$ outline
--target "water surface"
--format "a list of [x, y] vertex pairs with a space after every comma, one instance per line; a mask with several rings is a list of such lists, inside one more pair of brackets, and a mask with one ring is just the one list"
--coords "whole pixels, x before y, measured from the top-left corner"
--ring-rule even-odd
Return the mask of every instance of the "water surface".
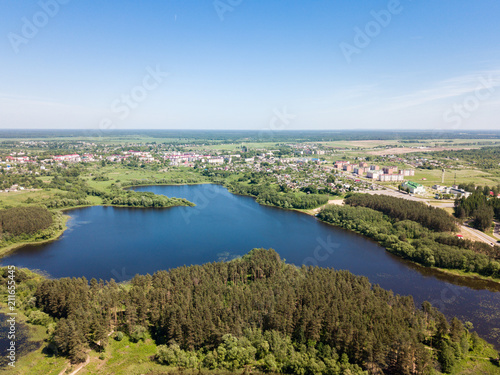
[[46, 271], [53, 277], [79, 277], [126, 280], [137, 274], [153, 273], [158, 270], [228, 259], [243, 255], [255, 247], [274, 248], [288, 263], [314, 265], [348, 270], [355, 274], [368, 277], [370, 281], [399, 294], [412, 295], [418, 306], [427, 299], [448, 316], [457, 316], [464, 321], [471, 321], [479, 334], [500, 347], [500, 288], [497, 284], [448, 276], [404, 261], [390, 254], [375, 242], [354, 233], [322, 223], [310, 216], [297, 212], [259, 205], [253, 198], [234, 195], [218, 185], [192, 185], [188, 186], [155, 186], [134, 188], [139, 191], [148, 191], [173, 197], [185, 198], [197, 204], [197, 207], [175, 207], [161, 210], [105, 207], [92, 207], [69, 211], [71, 218], [68, 224], [69, 228], [59, 240], [44, 245], [23, 247], [2, 259], [2, 263]]
[[[15, 319], [16, 321], [14, 326], [16, 330], [11, 331], [11, 325], [10, 320], [13, 317], [2, 313], [0, 313], [0, 368], [12, 368], [8, 365], [11, 360], [6, 356], [10, 354], [11, 342], [15, 342], [14, 349], [15, 347], [15, 352], [16, 362], [23, 356], [38, 349], [42, 345], [42, 341], [30, 341], [30, 337], [31, 335], [29, 327], [25, 324]], [[14, 337], [9, 338], [13, 333]]]

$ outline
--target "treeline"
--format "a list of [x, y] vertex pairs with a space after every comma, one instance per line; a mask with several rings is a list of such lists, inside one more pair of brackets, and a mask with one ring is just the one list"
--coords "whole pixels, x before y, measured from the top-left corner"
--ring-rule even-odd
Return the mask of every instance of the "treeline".
[[53, 209], [73, 207], [90, 205], [91, 202], [84, 198], [68, 198], [68, 196], [62, 195], [57, 195], [49, 200], [48, 200], [43, 203], [48, 209]]
[[491, 195], [489, 189], [485, 190], [480, 189], [476, 190], [467, 198], [463, 197], [455, 201], [454, 212], [455, 216], [460, 219], [465, 219], [470, 218], [474, 227], [480, 230], [484, 231], [492, 227], [494, 217], [495, 218], [500, 221], [500, 199], [495, 196], [497, 195]]
[[[443, 315], [426, 303], [421, 310], [416, 310], [412, 297], [401, 297], [368, 282], [365, 277], [355, 276], [348, 272], [304, 266], [300, 268], [285, 264], [274, 250], [255, 249], [241, 258], [225, 263], [211, 263], [200, 266], [182, 267], [168, 271], [158, 271], [154, 275], [136, 276], [125, 289], [112, 281], [106, 282], [81, 278], [45, 280], [37, 285], [33, 297], [26, 295], [25, 309], [31, 321], [47, 326], [50, 337], [48, 350], [66, 355], [74, 362], [84, 361], [86, 348], [105, 349], [110, 331], [115, 330], [114, 339], [119, 340], [127, 333], [133, 341], [143, 340], [150, 334], [159, 346], [155, 360], [172, 366], [235, 370], [246, 366], [255, 367], [263, 371], [296, 374], [361, 374], [363, 370], [370, 373], [401, 374], [427, 374], [436, 369], [450, 372], [454, 362], [469, 353], [472, 336], [456, 318], [449, 324]], [[4, 279], [0, 278], [0, 285], [5, 285], [5, 270]]]
[[500, 183], [496, 186], [491, 186], [491, 187], [487, 185], [483, 186], [477, 186], [473, 183], [462, 183], [458, 185], [459, 188], [472, 193], [478, 191], [478, 192], [482, 192], [482, 194], [486, 196], [491, 196], [492, 194], [493, 192], [493, 196], [497, 196], [500, 192]]
[[429, 206], [423, 203], [384, 195], [354, 194], [345, 198], [345, 203], [355, 207], [357, 206], [366, 207], [379, 211], [392, 218], [398, 220], [411, 220], [419, 223], [423, 226], [432, 230], [441, 232], [450, 231], [457, 231], [455, 220], [445, 210]]
[[329, 205], [320, 211], [318, 218], [326, 222], [360, 233], [377, 241], [389, 251], [402, 257], [418, 263], [424, 266], [432, 266], [449, 269], [461, 270], [467, 272], [475, 272], [485, 276], [500, 278], [500, 263], [496, 261], [500, 248], [496, 247], [487, 255], [484, 247], [488, 244], [471, 246], [466, 242], [461, 245], [457, 244], [454, 236], [431, 230], [414, 221], [408, 220], [399, 221], [370, 208], [364, 207], [343, 206]]
[[168, 197], [163, 195], [158, 195], [151, 192], [139, 192], [132, 190], [124, 190], [114, 184], [109, 191], [103, 191], [93, 188], [87, 187], [84, 192], [87, 196], [96, 196], [102, 199], [103, 204], [107, 205], [131, 207], [154, 208], [164, 208], [176, 206], [193, 206], [195, 204], [183, 198]]
[[57, 208], [64, 208], [88, 205], [93, 203], [86, 198], [93, 196], [100, 196], [103, 204], [108, 205], [128, 207], [155, 208], [164, 208], [176, 206], [194, 206], [194, 204], [183, 198], [172, 198], [148, 192], [125, 191], [120, 189], [113, 189], [109, 192], [100, 191], [93, 189], [89, 189], [84, 192], [76, 193], [57, 194], [51, 199], [43, 203], [48, 209]]
[[[319, 131], [315, 130], [307, 130], [271, 132], [263, 135], [263, 131], [253, 130], [153, 130], [122, 130], [116, 129], [112, 133], [100, 134], [105, 142], [115, 138], [146, 136], [148, 138], [170, 139], [169, 144], [182, 146], [186, 144], [186, 139], [189, 139], [189, 143], [197, 144], [201, 146], [233, 143], [237, 144], [251, 142], [262, 142], [262, 137], [266, 136], [266, 143], [271, 139], [277, 143], [304, 142], [320, 142], [354, 140], [393, 140], [398, 141], [402, 139], [409, 140], [431, 140], [464, 139], [464, 140], [489, 138], [494, 140], [498, 139], [500, 135], [498, 131], [491, 131], [486, 136], [483, 131], [438, 132], [432, 131], [408, 131], [378, 130], [374, 131], [332, 130]], [[88, 130], [37, 130], [31, 129], [27, 130], [19, 129], [1, 130], [1, 138], [5, 139], [14, 138], [45, 138], [51, 148], [68, 147], [67, 144], [72, 142], [50, 141], [50, 138], [69, 137], [86, 138], [89, 134]], [[16, 144], [11, 141], [2, 141], [6, 144]], [[67, 148], [67, 153], [74, 150]]]
[[58, 212], [50, 212], [44, 207], [27, 206], [29, 207], [16, 207], [0, 211], [0, 247], [2, 247], [21, 242], [32, 242], [50, 239], [55, 237], [63, 228], [64, 220], [62, 213]]
[[184, 178], [171, 178], [165, 179], [167, 178], [159, 179], [160, 178], [152, 179], [136, 179], [120, 183], [124, 187], [151, 185], [167, 185], [190, 184], [194, 184], [206, 181], [198, 178], [191, 178], [188, 177]]
[[110, 204], [114, 206], [141, 207], [146, 208], [163, 208], [175, 206], [193, 206], [195, 204], [183, 198], [171, 198], [161, 195], [157, 195], [151, 192], [138, 192], [130, 190], [115, 190], [110, 194], [108, 194], [103, 197], [103, 204]]
[[48, 228], [52, 225], [53, 221], [52, 213], [45, 208], [37, 207], [14, 207], [0, 211], [0, 234], [2, 239], [5, 237], [15, 237], [23, 235], [27, 235], [29, 236]]
[[264, 185], [245, 185], [236, 183], [232, 183], [228, 187], [231, 192], [236, 194], [253, 196], [257, 198], [257, 202], [266, 205], [274, 206], [291, 209], [310, 209], [318, 207], [327, 203], [328, 201], [328, 196], [317, 194], [303, 194], [290, 192], [284, 193], [275, 191], [272, 187]]
[[500, 246], [491, 246], [484, 242], [480, 241], [474, 241], [462, 238], [459, 238], [455, 236], [444, 235], [442, 236], [438, 236], [434, 239], [440, 243], [465, 249], [471, 250], [477, 253], [486, 255], [490, 258], [500, 262]]

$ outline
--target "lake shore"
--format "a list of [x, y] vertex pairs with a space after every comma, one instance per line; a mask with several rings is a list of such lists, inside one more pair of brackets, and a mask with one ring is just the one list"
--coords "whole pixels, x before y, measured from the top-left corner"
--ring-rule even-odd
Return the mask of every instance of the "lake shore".
[[[51, 238], [41, 240], [25, 241], [11, 244], [4, 247], [0, 248], [0, 259], [19, 248], [28, 245], [39, 245], [58, 240], [64, 233], [68, 229], [66, 224], [70, 216], [63, 213], [77, 209], [96, 206], [111, 207], [124, 207], [126, 208], [130, 206], [109, 205], [95, 204], [93, 205], [84, 205], [65, 208], [60, 210], [63, 215], [62, 229], [58, 230]], [[436, 267], [425, 267], [420, 264], [410, 260], [402, 258], [396, 255], [398, 258], [424, 269], [431, 269], [446, 275], [450, 275], [471, 280], [479, 280], [494, 283], [500, 287], [500, 279], [484, 276], [477, 273], [467, 272], [459, 270], [447, 269]], [[344, 205], [344, 199], [330, 199], [325, 205], [312, 209], [284, 209], [303, 213], [315, 217], [321, 209], [331, 204], [340, 205]], [[209, 182], [202, 182], [198, 183], [174, 184], [161, 184], [153, 185], [149, 184], [128, 186], [125, 189], [137, 187], [154, 186], [173, 186], [196, 185], [202, 185], [213, 184]], [[251, 197], [257, 199], [249, 195], [234, 193], [230, 193], [232, 194]], [[369, 238], [353, 230], [348, 230], [361, 235], [366, 238]], [[330, 223], [324, 223], [337, 227]], [[281, 208], [282, 207], [270, 206], [271, 207]], [[392, 253], [384, 247], [391, 255]]]
[[[67, 222], [70, 218], [70, 216], [64, 214], [64, 210], [60, 210], [61, 215], [59, 220], [52, 224], [52, 225], [57, 227], [62, 226], [62, 229], [57, 229], [53, 236], [49, 238], [45, 239], [26, 241], [16, 242], [5, 246], [0, 248], [0, 259], [2, 258], [11, 252], [21, 247], [28, 245], [39, 245], [55, 241], [61, 237], [68, 228], [67, 226]], [[89, 207], [87, 206], [81, 206], [84, 207]]]
[[[475, 280], [479, 280], [494, 283], [500, 287], [500, 279], [484, 276], [477, 273], [471, 272], [466, 272], [459, 270], [439, 268], [440, 267], [426, 267], [416, 262], [406, 259], [402, 258], [397, 255], [392, 253], [384, 247], [389, 253], [394, 255], [400, 259], [413, 264], [424, 269], [431, 269], [439, 272], [443, 274], [450, 275], [466, 279]], [[343, 205], [345, 200], [341, 200], [331, 200], [326, 204], [320, 207], [310, 210], [295, 210], [305, 214], [316, 217], [320, 210], [330, 204]], [[351, 230], [326, 222], [319, 220], [329, 225], [347, 230], [361, 235], [366, 238], [370, 238], [354, 230]], [[379, 242], [373, 240], [377, 243]]]
[[[70, 216], [65, 214], [65, 212], [83, 208], [98, 206], [108, 207], [127, 208], [151, 208], [156, 209], [160, 208], [134, 206], [123, 205], [103, 204], [99, 204], [90, 204], [67, 207], [59, 209], [52, 211], [53, 212], [61, 214], [61, 220], [57, 220], [57, 221], [51, 225], [62, 229], [57, 229], [53, 235], [49, 238], [43, 239], [35, 239], [26, 241], [22, 241], [11, 243], [7, 245], [0, 247], [0, 259], [19, 248], [28, 245], [39, 245], [55, 241], [61, 237], [67, 229], [67, 222], [70, 218]], [[175, 206], [161, 207], [162, 208], [168, 208], [180, 206], [181, 205], [173, 205]], [[162, 185], [165, 186], [178, 186], [176, 185]]]

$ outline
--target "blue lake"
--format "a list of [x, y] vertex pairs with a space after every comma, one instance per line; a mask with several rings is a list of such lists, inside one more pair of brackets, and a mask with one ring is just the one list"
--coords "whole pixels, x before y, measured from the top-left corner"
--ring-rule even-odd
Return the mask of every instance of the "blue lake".
[[71, 218], [68, 223], [69, 228], [59, 240], [47, 244], [20, 248], [2, 259], [2, 264], [43, 270], [53, 277], [81, 277], [125, 281], [137, 274], [153, 273], [158, 270], [229, 259], [240, 256], [257, 247], [273, 248], [289, 263], [321, 266], [348, 270], [355, 274], [366, 276], [370, 281], [399, 294], [412, 295], [418, 305], [427, 299], [448, 316], [456, 316], [465, 321], [471, 321], [480, 335], [500, 347], [500, 287], [496, 284], [483, 281], [453, 277], [409, 263], [391, 255], [376, 243], [359, 235], [320, 222], [313, 217], [297, 212], [259, 205], [253, 198], [234, 195], [218, 185], [193, 185], [189, 186], [153, 186], [134, 188], [139, 191], [148, 191], [173, 197], [185, 198], [195, 203], [197, 207], [175, 207], [161, 210], [105, 207], [92, 207], [67, 211]]

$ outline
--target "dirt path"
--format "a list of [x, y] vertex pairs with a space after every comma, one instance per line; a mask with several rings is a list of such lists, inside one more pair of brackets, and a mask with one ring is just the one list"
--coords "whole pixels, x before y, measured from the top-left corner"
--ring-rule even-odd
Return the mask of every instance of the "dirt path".
[[[90, 362], [90, 357], [88, 354], [85, 362], [80, 364], [74, 371], [69, 374], [70, 375], [75, 375]], [[70, 365], [69, 364], [58, 374], [61, 375], [65, 375], [67, 369]]]
[[[75, 375], [82, 369], [87, 365], [90, 363], [90, 357], [88, 354], [85, 362], [80, 364], [74, 371], [69, 374], [70, 375]], [[65, 375], [67, 370], [70, 365], [69, 363], [58, 375]], [[111, 336], [114, 332], [114, 330], [113, 330], [107, 335], [108, 337]]]
[[340, 199], [336, 200], [330, 200], [324, 205], [314, 209], [308, 211], [310, 214], [314, 216], [315, 215], [323, 208], [327, 205], [332, 204], [338, 205], [342, 205], [344, 204], [344, 200], [343, 199]]

